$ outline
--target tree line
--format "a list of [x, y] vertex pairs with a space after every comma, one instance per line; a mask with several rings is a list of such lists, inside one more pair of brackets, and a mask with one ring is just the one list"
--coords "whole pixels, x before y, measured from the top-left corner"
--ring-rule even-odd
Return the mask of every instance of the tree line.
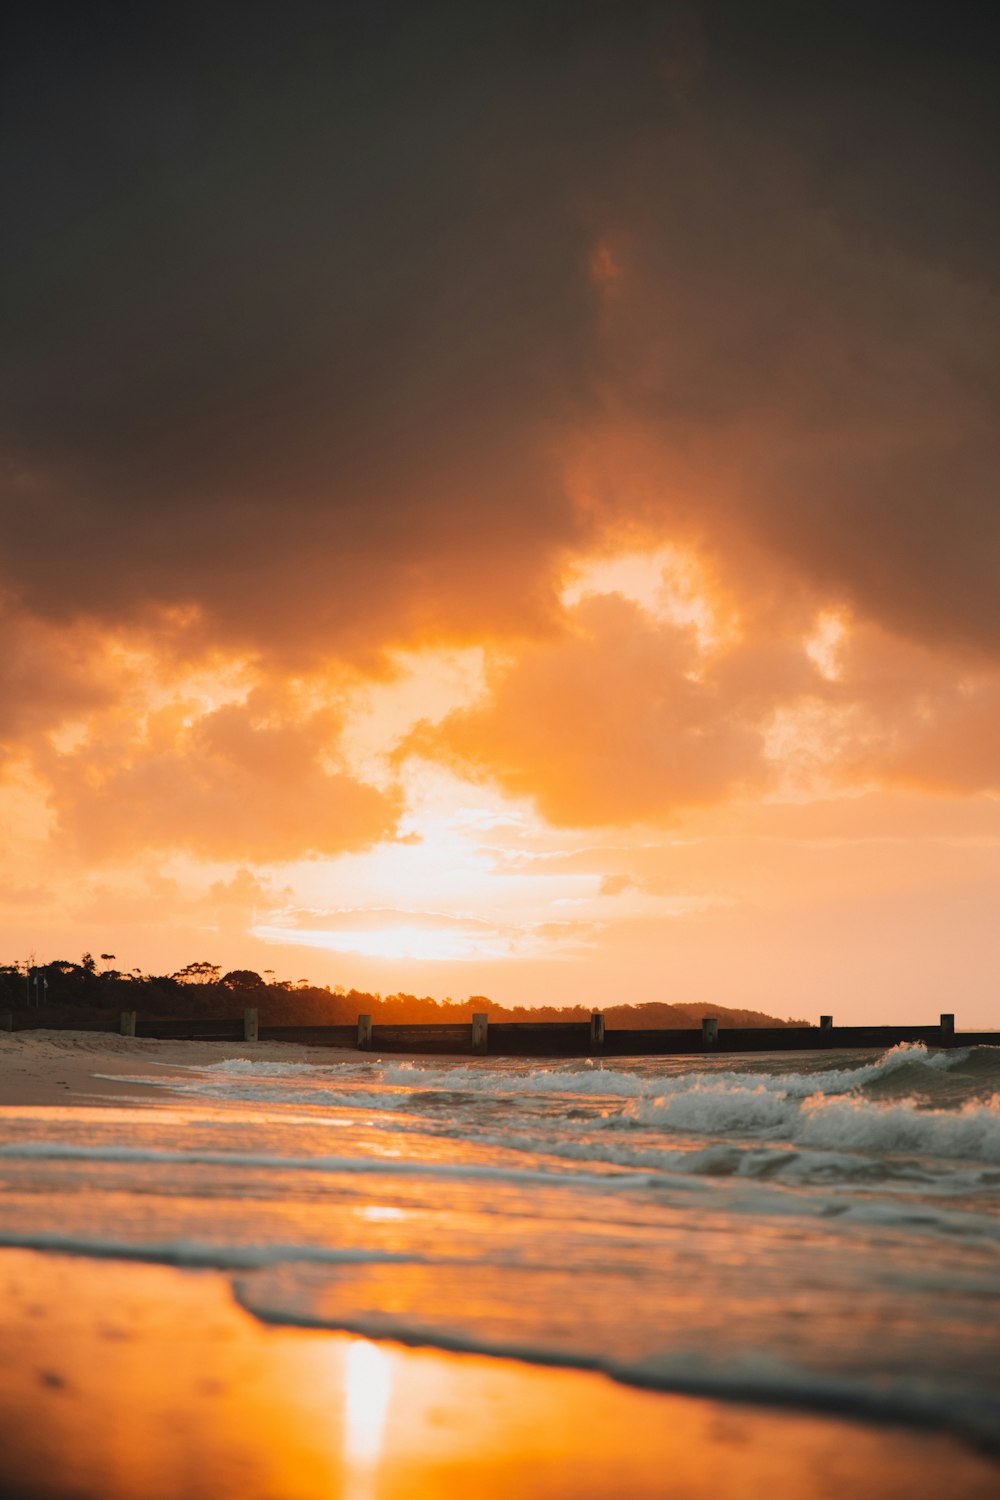
[[699, 1025], [703, 1017], [714, 1017], [731, 1026], [804, 1025], [804, 1021], [782, 1020], [758, 1011], [694, 1002], [656, 1002], [563, 1006], [505, 1006], [478, 994], [459, 1000], [401, 993], [389, 994], [295, 982], [247, 969], [224, 970], [208, 961], [193, 961], [171, 974], [157, 975], [115, 968], [115, 954], [84, 954], [78, 962], [60, 959], [39, 963], [34, 960], [0, 965], [0, 1010], [37, 1015], [33, 1019], [55, 1025], [97, 1025], [123, 1009], [166, 1018], [237, 1018], [247, 1006], [256, 1006], [262, 1025], [320, 1025], [353, 1024], [360, 1013], [368, 1013], [379, 1024], [468, 1023], [475, 1012], [486, 1012], [492, 1021], [570, 1021], [587, 1019], [593, 1009], [603, 1010], [608, 1027], [631, 1029], [687, 1028]]

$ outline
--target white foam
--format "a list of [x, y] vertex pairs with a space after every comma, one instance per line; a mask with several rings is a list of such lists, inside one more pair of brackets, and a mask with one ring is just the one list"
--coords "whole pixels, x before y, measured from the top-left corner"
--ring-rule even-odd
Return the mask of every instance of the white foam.
[[858, 1100], [806, 1101], [793, 1132], [793, 1140], [804, 1145], [875, 1152], [909, 1153], [954, 1159], [1000, 1162], [1000, 1095], [994, 1095], [989, 1101], [968, 1104], [958, 1111], [924, 1110], [905, 1100], [881, 1106]]
[[932, 1052], [922, 1043], [903, 1043], [887, 1051], [875, 1062], [813, 1072], [696, 1071], [703, 1057], [683, 1058], [688, 1070], [673, 1076], [618, 1068], [602, 1063], [510, 1070], [490, 1064], [443, 1067], [410, 1062], [357, 1064], [354, 1060], [324, 1065], [235, 1058], [191, 1069], [197, 1073], [216, 1077], [271, 1078], [299, 1077], [353, 1083], [378, 1083], [403, 1090], [498, 1095], [541, 1095], [571, 1093], [576, 1095], [645, 1098], [698, 1090], [708, 1079], [715, 1086], [752, 1092], [761, 1090], [785, 1097], [804, 1098], [817, 1093], [830, 1095], [847, 1093], [911, 1065], [938, 1071], [951, 1069], [969, 1057], [968, 1049]]
[[[486, 1065], [440, 1068], [413, 1063], [316, 1065], [233, 1059], [201, 1069], [192, 1083], [171, 1081], [168, 1087], [205, 1098], [317, 1106], [334, 1110], [421, 1114], [440, 1108], [437, 1123], [461, 1136], [471, 1128], [461, 1109], [463, 1095], [486, 1101], [516, 1096], [610, 1102], [600, 1122], [600, 1144], [588, 1120], [588, 1145], [569, 1145], [553, 1154], [626, 1166], [636, 1159], [610, 1148], [611, 1134], [624, 1128], [785, 1144], [844, 1153], [907, 1153], [983, 1163], [1000, 1162], [1000, 1108], [996, 1099], [970, 1102], [960, 1109], [928, 1109], [906, 1098], [887, 1103], [858, 1096], [859, 1091], [908, 1069], [939, 1075], [968, 1061], [969, 1049], [931, 1053], [923, 1044], [901, 1044], [870, 1064], [812, 1072], [751, 1072], [706, 1070], [629, 1072], [598, 1065], [519, 1070]], [[550, 1153], [553, 1129], [565, 1137], [577, 1127], [563, 1110], [528, 1140], [511, 1138], [512, 1149]], [[642, 1163], [667, 1170], [688, 1170], [667, 1160], [645, 1157]], [[339, 1088], [322, 1086], [336, 1078]]]
[[[603, 1063], [575, 1067], [535, 1068], [523, 1073], [460, 1066], [446, 1070], [410, 1063], [384, 1065], [381, 1070], [382, 1082], [412, 1088], [442, 1088], [457, 1092], [508, 1094], [533, 1094], [566, 1093], [642, 1098], [699, 1089], [708, 1080], [720, 1087], [755, 1092], [761, 1089], [785, 1097], [804, 1098], [818, 1093], [831, 1095], [847, 1093], [912, 1065], [945, 1072], [968, 1058], [968, 1049], [932, 1052], [922, 1043], [901, 1043], [872, 1062], [814, 1072], [753, 1071], [735, 1069], [706, 1073], [697, 1069], [704, 1060], [701, 1056], [683, 1059], [685, 1071], [666, 1076], [648, 1071], [619, 1070]], [[678, 1058], [663, 1059], [677, 1067]]]
[[328, 1076], [350, 1065], [344, 1063], [329, 1065], [281, 1062], [265, 1059], [229, 1058], [217, 1063], [199, 1065], [191, 1070], [210, 1075], [269, 1077], [281, 1078], [288, 1077]]
[[21, 1233], [0, 1230], [0, 1247], [102, 1259], [117, 1259], [207, 1269], [260, 1269], [306, 1263], [332, 1267], [374, 1264], [408, 1265], [466, 1263], [462, 1258], [437, 1257], [432, 1261], [419, 1254], [405, 1254], [358, 1247], [336, 1247], [295, 1244], [234, 1244], [182, 1239], [149, 1242], [43, 1232]]
[[633, 1103], [628, 1116], [639, 1124], [695, 1134], [749, 1136], [841, 1151], [912, 1153], [945, 1158], [1000, 1163], [1000, 1095], [953, 1110], [924, 1109], [910, 1099], [885, 1104], [863, 1099], [816, 1095], [802, 1099], [761, 1088], [731, 1088], [718, 1081], [700, 1081], [685, 1091]]

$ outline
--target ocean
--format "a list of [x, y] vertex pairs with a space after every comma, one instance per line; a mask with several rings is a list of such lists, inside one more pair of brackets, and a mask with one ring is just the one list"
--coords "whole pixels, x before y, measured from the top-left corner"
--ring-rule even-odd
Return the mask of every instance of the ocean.
[[570, 1062], [476, 1059], [402, 1061], [339, 1053], [328, 1062], [288, 1063], [238, 1058], [168, 1071], [141, 1055], [129, 1085], [148, 1107], [6, 1108], [0, 1120], [0, 1248], [222, 1271], [238, 1304], [267, 1327], [328, 1328], [411, 1344], [605, 1372], [626, 1385], [949, 1430], [980, 1449], [1000, 1451], [1000, 1046], [936, 1052], [914, 1044], [885, 1053], [824, 1053]]

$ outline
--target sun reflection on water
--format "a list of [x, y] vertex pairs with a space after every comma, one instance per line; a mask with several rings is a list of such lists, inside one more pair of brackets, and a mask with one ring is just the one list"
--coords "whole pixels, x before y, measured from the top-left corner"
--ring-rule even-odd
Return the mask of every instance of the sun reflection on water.
[[385, 1352], [371, 1342], [360, 1340], [351, 1344], [346, 1356], [343, 1452], [346, 1463], [355, 1469], [368, 1470], [374, 1467], [380, 1456], [385, 1430], [392, 1384], [392, 1366]]

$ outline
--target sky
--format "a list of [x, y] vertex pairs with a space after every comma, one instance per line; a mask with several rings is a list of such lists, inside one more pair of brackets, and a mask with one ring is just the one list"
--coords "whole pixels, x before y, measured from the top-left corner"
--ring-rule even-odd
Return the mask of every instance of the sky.
[[1000, 1024], [1000, 544], [995, 60], [1000, 19], [993, 4], [879, 0], [639, 3], [67, 5], [15, 5], [3, 23], [0, 400], [0, 955], [9, 962], [113, 952], [118, 968], [169, 973], [197, 959], [325, 984], [532, 1004], [706, 1001], [815, 1020]]

